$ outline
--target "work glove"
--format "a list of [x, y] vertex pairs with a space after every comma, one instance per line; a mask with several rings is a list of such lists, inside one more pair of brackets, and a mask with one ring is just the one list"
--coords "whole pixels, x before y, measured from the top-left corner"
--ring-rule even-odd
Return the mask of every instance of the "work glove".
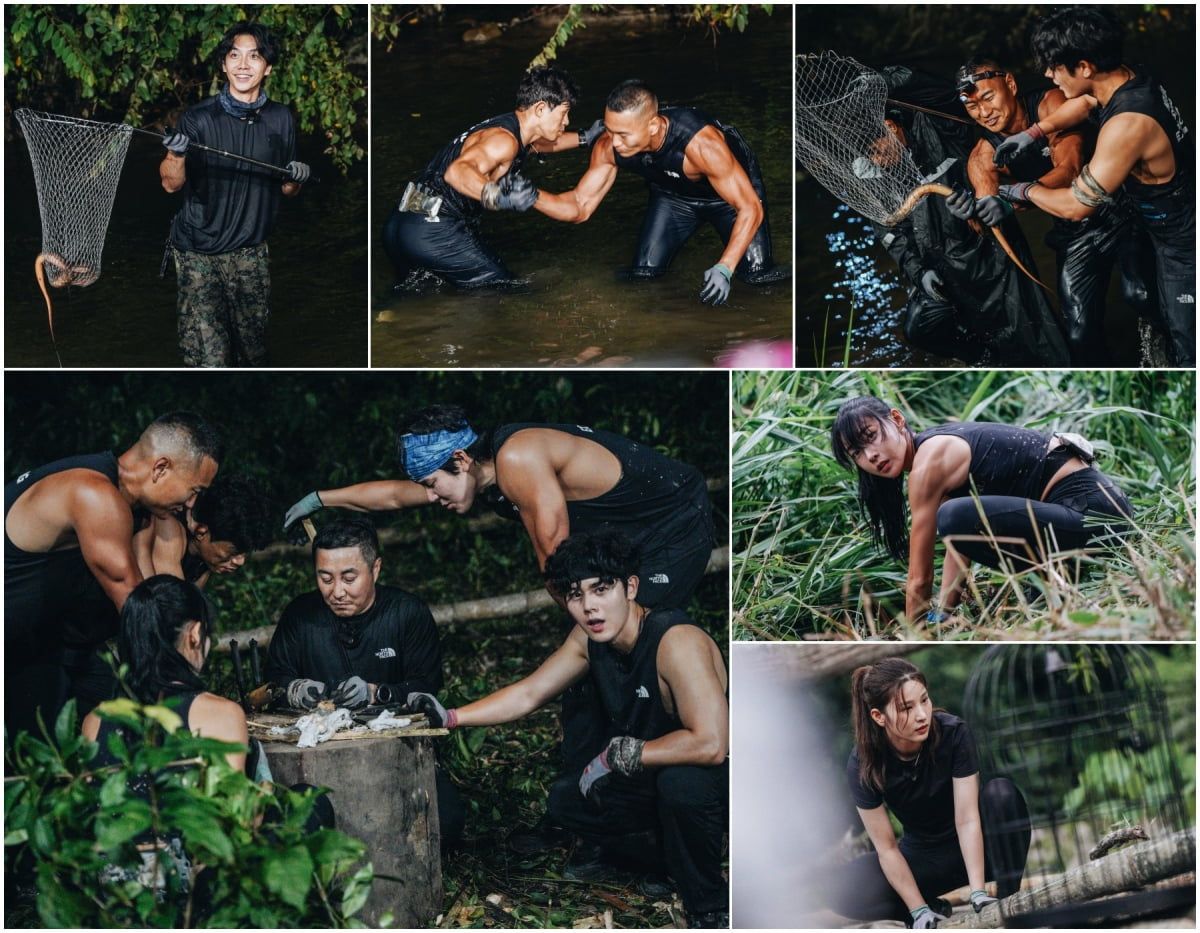
[[181, 157], [185, 155], [190, 144], [190, 140], [188, 136], [180, 132], [176, 129], [168, 127], [163, 139], [163, 144], [167, 150]]
[[579, 782], [579, 787], [585, 798], [594, 800], [598, 782], [612, 772], [625, 776], [632, 776], [642, 770], [642, 753], [645, 741], [631, 736], [618, 736], [611, 739], [607, 747], [585, 767]]
[[612, 770], [609, 761], [609, 747], [608, 746], [585, 766], [579, 780], [579, 788], [585, 799], [594, 803]]
[[927, 904], [923, 904], [910, 912], [912, 919], [912, 929], [932, 929], [936, 928], [939, 921], [948, 919], [947, 917], [934, 911]]
[[490, 210], [513, 210], [521, 212], [528, 210], [537, 200], [540, 193], [535, 184], [517, 172], [511, 171], [499, 182], [489, 181], [483, 187], [481, 194], [481, 203], [484, 208]]
[[999, 191], [1000, 197], [1005, 198], [1012, 202], [1026, 203], [1030, 203], [1029, 192], [1031, 188], [1039, 184], [1036, 180], [1032, 182], [1021, 182], [1014, 184], [1009, 184], [1001, 185]]
[[939, 289], [944, 283], [943, 279], [937, 271], [933, 269], [928, 269], [922, 274], [921, 281], [921, 288], [928, 296], [938, 301], [945, 301], [946, 299]]
[[700, 292], [700, 298], [703, 303], [716, 306], [726, 303], [729, 296], [732, 273], [730, 269], [722, 263], [718, 263], [705, 272], [703, 286]]
[[309, 179], [311, 172], [310, 168], [307, 164], [296, 161], [292, 161], [287, 164], [286, 168], [288, 172], [288, 180], [299, 184], [303, 184]]
[[361, 677], [356, 675], [348, 678], [335, 686], [328, 698], [338, 706], [342, 706], [352, 709], [357, 709], [367, 705], [370, 698], [370, 691], [368, 683]]
[[969, 897], [971, 905], [976, 913], [980, 913], [984, 908], [990, 904], [997, 903], [998, 899], [990, 896], [983, 890], [975, 890], [971, 892]]
[[407, 705], [411, 712], [425, 714], [430, 725], [435, 728], [442, 728], [453, 729], [457, 724], [457, 713], [455, 709], [448, 710], [431, 694], [416, 692], [408, 694]]
[[946, 198], [946, 205], [949, 212], [955, 217], [963, 221], [968, 221], [976, 217], [976, 203], [972, 192], [963, 189], [955, 192], [950, 196]]
[[300, 500], [291, 506], [286, 512], [283, 529], [286, 534], [293, 524], [314, 513], [324, 507], [317, 490], [307, 494]]
[[871, 159], [865, 156], [859, 156], [854, 159], [852, 163], [852, 170], [856, 178], [863, 180], [872, 180], [884, 177], [884, 169]]
[[1035, 123], [1027, 130], [1016, 134], [1004, 140], [995, 149], [993, 160], [995, 167], [1005, 167], [1013, 161], [1024, 151], [1045, 137], [1044, 131]]
[[597, 119], [588, 129], [579, 131], [580, 147], [589, 147], [594, 144], [597, 138], [605, 132], [605, 126], [602, 120]]
[[309, 679], [297, 678], [289, 683], [287, 689], [287, 702], [292, 708], [309, 709], [314, 709], [325, 696], [326, 688], [324, 683]]
[[977, 218], [990, 227], [998, 226], [1009, 216], [1013, 213], [1012, 203], [1003, 197], [995, 195], [990, 195], [979, 199], [976, 203]]

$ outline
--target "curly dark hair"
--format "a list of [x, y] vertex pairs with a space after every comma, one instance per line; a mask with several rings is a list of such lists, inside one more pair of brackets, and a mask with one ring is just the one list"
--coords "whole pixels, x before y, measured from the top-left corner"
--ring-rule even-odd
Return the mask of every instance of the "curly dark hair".
[[1124, 23], [1111, 11], [1099, 7], [1071, 6], [1057, 10], [1038, 21], [1031, 32], [1030, 42], [1039, 70], [1045, 71], [1061, 65], [1073, 74], [1080, 62], [1086, 60], [1102, 72], [1113, 71], [1123, 63], [1123, 46], [1126, 30]]
[[574, 587], [584, 579], [599, 578], [603, 583], [625, 582], [637, 573], [639, 558], [637, 546], [622, 532], [607, 529], [575, 534], [564, 540], [547, 559], [543, 576], [552, 592], [565, 599]]
[[547, 103], [552, 109], [565, 102], [573, 107], [577, 104], [581, 90], [567, 72], [554, 66], [540, 66], [532, 69], [523, 76], [517, 87], [515, 109], [522, 110], [531, 107], [540, 101]]
[[259, 53], [268, 65], [273, 66], [277, 61], [280, 51], [280, 47], [266, 28], [257, 22], [242, 22], [230, 27], [224, 35], [215, 52], [218, 62], [224, 62], [225, 58], [233, 47], [237, 36], [242, 35], [249, 35], [253, 37], [257, 45]]
[[238, 554], [262, 549], [272, 540], [275, 508], [271, 498], [259, 483], [247, 476], [234, 474], [218, 476], [211, 485], [199, 493], [190, 514], [198, 524], [208, 527], [211, 541], [228, 541], [234, 545]]

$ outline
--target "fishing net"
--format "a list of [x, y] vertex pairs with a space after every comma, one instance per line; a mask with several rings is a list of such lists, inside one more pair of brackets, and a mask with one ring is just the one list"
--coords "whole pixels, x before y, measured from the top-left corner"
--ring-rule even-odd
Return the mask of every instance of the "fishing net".
[[99, 277], [102, 251], [120, 175], [133, 129], [126, 125], [100, 122], [19, 108], [15, 114], [23, 130], [32, 161], [42, 226], [42, 256], [47, 283], [55, 287], [92, 284]]
[[883, 76], [852, 59], [829, 52], [797, 55], [795, 75], [795, 156], [820, 184], [854, 210], [877, 223], [891, 225], [898, 221], [895, 216], [911, 193], [922, 183], [922, 177], [909, 151], [884, 125], [888, 89]]

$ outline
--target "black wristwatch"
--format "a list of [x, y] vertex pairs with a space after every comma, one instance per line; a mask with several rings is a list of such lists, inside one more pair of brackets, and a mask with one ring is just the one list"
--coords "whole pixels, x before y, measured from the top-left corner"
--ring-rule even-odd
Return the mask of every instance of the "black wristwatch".
[[393, 690], [388, 684], [379, 684], [376, 688], [375, 699], [376, 704], [383, 705], [389, 705], [394, 701]]

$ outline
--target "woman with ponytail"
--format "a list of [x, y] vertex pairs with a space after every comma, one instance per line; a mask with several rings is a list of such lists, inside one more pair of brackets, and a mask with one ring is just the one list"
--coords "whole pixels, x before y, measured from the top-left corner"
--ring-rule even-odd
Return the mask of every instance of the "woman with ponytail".
[[[875, 850], [836, 870], [831, 908], [847, 917], [864, 920], [897, 919], [916, 929], [933, 928], [950, 914], [949, 904], [938, 896], [969, 884], [971, 906], [978, 912], [998, 898], [987, 895], [984, 879], [995, 878], [998, 897], [1003, 898], [1019, 889], [1031, 836], [1029, 816], [1021, 794], [1008, 778], [996, 778], [980, 789], [977, 748], [966, 722], [932, 705], [925, 675], [906, 659], [891, 658], [854, 670], [851, 683], [855, 744], [847, 763], [847, 780], [858, 811]], [[905, 830], [897, 842], [891, 818], [893, 814]]]
[[[928, 623], [941, 623], [960, 599], [966, 574], [972, 560], [997, 569], [1006, 565], [1020, 572], [1043, 562], [1048, 553], [1081, 549], [1103, 537], [1128, 532], [1132, 509], [1122, 490], [1092, 465], [1095, 456], [1090, 444], [1077, 434], [1047, 434], [1020, 427], [982, 422], [962, 422], [939, 425], [914, 435], [903, 413], [872, 396], [849, 399], [837, 412], [830, 436], [836, 462], [857, 470], [859, 497], [868, 514], [875, 543], [883, 541], [894, 558], [908, 561], [905, 610], [910, 621], [923, 617]], [[934, 548], [940, 538], [947, 548], [939, 597], [933, 602]], [[907, 506], [911, 517], [911, 534], [906, 524], [904, 474], [908, 474]]]
[[[238, 704], [209, 692], [199, 676], [211, 648], [214, 622], [211, 607], [196, 585], [163, 573], [144, 580], [129, 595], [122, 610], [118, 649], [122, 662], [128, 664], [127, 683], [136, 700], [145, 704], [157, 704], [172, 698], [178, 698], [173, 710], [182, 718], [184, 726], [195, 734], [245, 746], [249, 741], [244, 713]], [[84, 717], [83, 734], [101, 745], [97, 766], [115, 764], [107, 748], [107, 735], [119, 727], [111, 722], [102, 722], [94, 712]], [[226, 757], [234, 769], [245, 767], [246, 752], [233, 752]]]

